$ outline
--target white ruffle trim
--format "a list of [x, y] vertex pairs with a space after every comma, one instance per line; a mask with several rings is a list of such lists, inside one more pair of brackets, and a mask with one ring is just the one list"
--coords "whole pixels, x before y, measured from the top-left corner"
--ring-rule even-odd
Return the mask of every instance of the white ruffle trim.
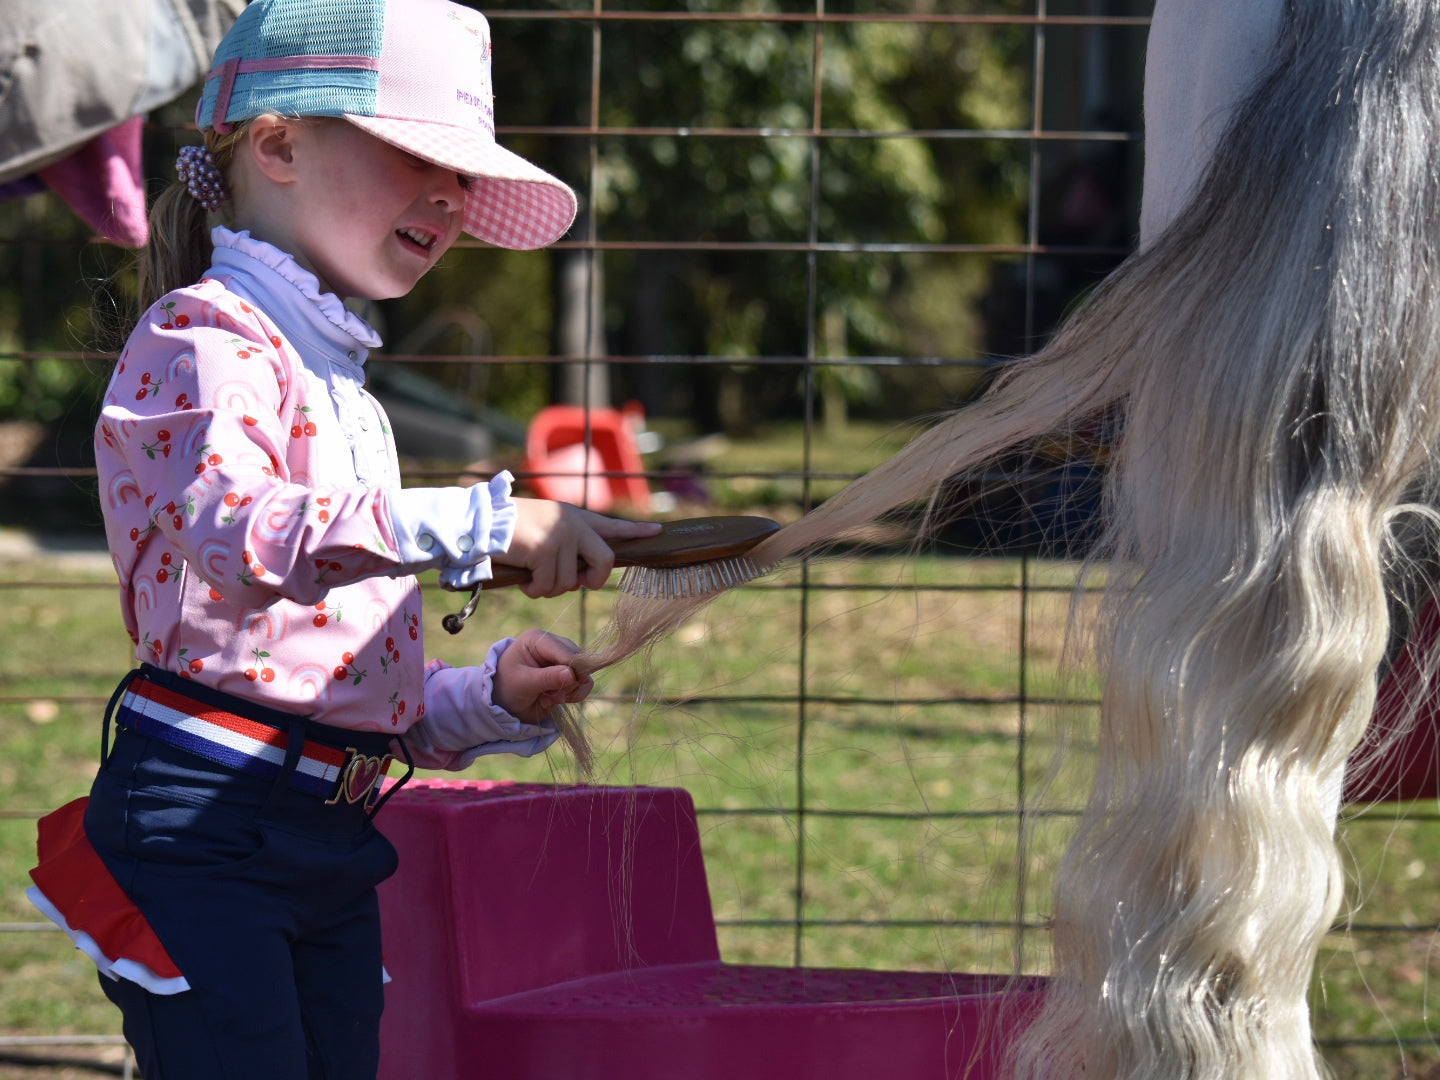
[[77, 948], [89, 957], [101, 973], [115, 980], [124, 979], [137, 984], [151, 993], [159, 995], [173, 995], [189, 990], [191, 986], [184, 977], [162, 977], [141, 962], [124, 958], [114, 960], [107, 956], [89, 934], [71, 927], [63, 916], [38, 887], [31, 885], [25, 893], [30, 902], [69, 936]]
[[268, 242], [252, 237], [248, 230], [232, 231], [222, 225], [212, 228], [212, 243], [217, 248], [227, 248], [261, 263], [297, 289], [304, 298], [312, 303], [325, 319], [368, 348], [377, 348], [382, 341], [370, 324], [347, 308], [339, 297], [332, 292], [322, 291], [318, 277], [312, 272], [300, 266], [293, 256]]

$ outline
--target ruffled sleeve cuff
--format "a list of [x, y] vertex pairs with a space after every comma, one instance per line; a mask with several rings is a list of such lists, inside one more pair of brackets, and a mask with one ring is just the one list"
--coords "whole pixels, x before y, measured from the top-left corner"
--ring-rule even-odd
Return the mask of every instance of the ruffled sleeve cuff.
[[527, 758], [545, 751], [560, 735], [550, 722], [537, 725], [524, 722], [493, 702], [494, 680], [500, 657], [513, 641], [510, 637], [493, 644], [481, 666], [455, 668], [435, 659], [428, 664], [425, 686], [425, 717], [405, 734], [406, 747], [418, 766], [456, 771], [464, 769], [480, 757], [503, 752]]
[[470, 588], [492, 576], [490, 557], [507, 551], [513, 536], [518, 512], [511, 496], [513, 477], [502, 471], [486, 484], [469, 487], [397, 489], [388, 493], [388, 507], [401, 561], [396, 574], [411, 574], [438, 568], [442, 584], [454, 589]]

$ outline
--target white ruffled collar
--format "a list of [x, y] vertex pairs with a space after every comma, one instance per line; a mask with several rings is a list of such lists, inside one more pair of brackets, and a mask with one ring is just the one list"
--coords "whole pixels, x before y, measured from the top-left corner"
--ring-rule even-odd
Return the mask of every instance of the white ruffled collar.
[[[317, 315], [360, 347], [362, 359], [365, 351], [382, 345], [381, 338], [365, 320], [345, 307], [343, 301], [334, 293], [321, 291], [318, 277], [298, 264], [292, 255], [267, 242], [253, 238], [247, 230], [233, 231], [223, 226], [216, 226], [212, 230], [216, 266], [228, 269], [242, 267], [245, 260], [254, 260], [294, 288], [294, 293], [287, 297], [275, 289], [273, 280], [262, 280], [252, 273], [246, 275], [265, 295], [253, 298], [258, 302], [267, 305], [266, 310], [273, 317], [283, 316], [284, 312], [269, 310], [276, 305], [312, 322]], [[334, 341], [333, 334], [326, 333], [325, 337]]]

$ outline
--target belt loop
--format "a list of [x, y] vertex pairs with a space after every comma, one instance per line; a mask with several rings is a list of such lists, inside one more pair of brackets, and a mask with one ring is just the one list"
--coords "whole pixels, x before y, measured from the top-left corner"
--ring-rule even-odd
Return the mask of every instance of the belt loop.
[[307, 721], [305, 717], [295, 716], [290, 718], [287, 730], [287, 742], [284, 760], [280, 772], [276, 777], [271, 789], [259, 811], [260, 815], [267, 813], [275, 807], [282, 795], [288, 791], [304, 749]]
[[110, 754], [110, 727], [115, 707], [117, 703], [131, 684], [142, 673], [138, 668], [127, 673], [121, 680], [112, 694], [105, 709], [102, 724], [102, 734], [100, 764], [101, 769], [105, 768]]
[[393, 795], [411, 779], [415, 770], [414, 761], [403, 736], [395, 736], [393, 740], [399, 747], [407, 766], [405, 774], [386, 790], [380, 796], [367, 812], [367, 816], [372, 822], [382, 807], [389, 799]]

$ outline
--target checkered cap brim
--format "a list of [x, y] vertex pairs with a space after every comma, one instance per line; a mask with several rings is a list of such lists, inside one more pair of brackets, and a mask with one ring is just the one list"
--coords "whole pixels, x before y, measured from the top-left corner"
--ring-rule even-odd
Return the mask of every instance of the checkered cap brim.
[[496, 246], [524, 250], [548, 246], [567, 232], [576, 216], [577, 202], [572, 189], [532, 163], [469, 130], [391, 118], [348, 115], [344, 118], [367, 132], [414, 155], [471, 178], [464, 214], [463, 231]]

